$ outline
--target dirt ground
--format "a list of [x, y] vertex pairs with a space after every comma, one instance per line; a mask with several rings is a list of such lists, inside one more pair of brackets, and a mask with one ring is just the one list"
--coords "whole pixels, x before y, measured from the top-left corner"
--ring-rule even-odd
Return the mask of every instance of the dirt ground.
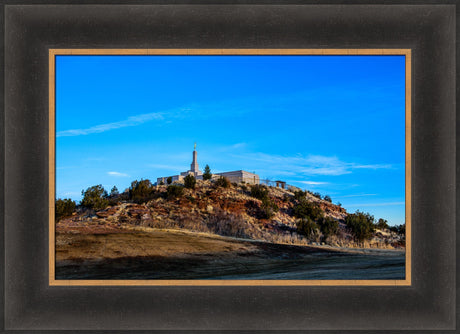
[[196, 254], [202, 255], [241, 252], [252, 252], [257, 250], [257, 247], [249, 242], [241, 242], [223, 238], [198, 234], [185, 233], [172, 231], [157, 231], [153, 232], [136, 232], [97, 234], [57, 234], [56, 241], [56, 261], [82, 259], [86, 260], [109, 259], [127, 257], [147, 257], [158, 256], [162, 257], [181, 256]]
[[368, 254], [362, 252], [354, 253], [323, 248], [274, 244], [262, 242], [247, 241], [210, 235], [175, 231], [158, 231], [142, 232], [124, 231], [124, 233], [56, 233], [56, 279], [404, 279], [404, 252], [375, 252]]

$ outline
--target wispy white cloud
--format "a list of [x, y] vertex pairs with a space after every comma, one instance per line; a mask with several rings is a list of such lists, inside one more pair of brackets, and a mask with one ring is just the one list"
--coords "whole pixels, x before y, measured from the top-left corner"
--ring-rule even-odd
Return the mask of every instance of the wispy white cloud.
[[232, 147], [230, 148], [235, 149], [242, 148], [246, 147], [246, 143], [237, 143], [230, 146]]
[[[288, 98], [289, 96], [273, 97], [269, 100], [258, 97], [214, 101], [204, 104], [190, 104], [169, 110], [140, 114], [118, 121], [105, 123], [85, 128], [63, 130], [56, 132], [56, 137], [66, 137], [95, 134], [117, 129], [136, 126], [155, 120], [161, 120], [164, 124], [171, 123], [176, 120], [202, 120], [219, 117], [220, 118], [229, 116], [233, 118], [252, 112], [256, 109], [264, 108], [265, 111], [268, 106], [272, 106], [278, 102]], [[244, 147], [246, 143], [237, 143], [231, 146], [235, 149]], [[272, 112], [280, 112], [277, 108]], [[306, 95], [298, 94], [302, 97]]]
[[342, 161], [336, 157], [331, 157], [323, 156], [314, 155], [306, 157], [302, 162], [306, 167], [301, 171], [307, 175], [327, 175], [331, 176], [349, 174], [355, 169], [388, 169], [393, 167], [389, 164], [370, 164], [368, 165]]
[[309, 181], [294, 181], [297, 182], [308, 185], [325, 185], [329, 184], [329, 182], [325, 182]]
[[394, 167], [390, 164], [361, 164], [350, 162], [345, 162], [334, 156], [330, 156], [310, 155], [305, 157], [300, 155], [296, 156], [289, 156], [271, 155], [263, 153], [250, 153], [246, 154], [232, 155], [234, 157], [246, 162], [246, 164], [252, 164], [254, 169], [260, 166], [262, 170], [266, 170], [268, 166], [276, 166], [277, 171], [283, 169], [284, 171], [299, 174], [305, 176], [337, 176], [352, 173], [353, 170], [358, 169], [390, 169]]
[[83, 135], [87, 135], [95, 133], [100, 133], [120, 128], [136, 126], [152, 120], [160, 120], [164, 118], [163, 113], [154, 112], [154, 113], [141, 114], [139, 115], [129, 117], [126, 119], [121, 121], [101, 124], [87, 128], [77, 129], [73, 129], [60, 131], [56, 133], [56, 137], [76, 136]]
[[391, 169], [392, 167], [392, 165], [390, 164], [372, 164], [368, 165], [353, 165], [352, 167], [355, 169]]
[[128, 174], [114, 171], [111, 171], [107, 172], [108, 175], [118, 177], [129, 177], [129, 175]]
[[[137, 126], [155, 120], [161, 120], [163, 124], [171, 123], [175, 120], [186, 120], [190, 119], [195, 120], [203, 120], [211, 117], [215, 118], [216, 116], [221, 117], [231, 116], [233, 117], [247, 113], [250, 109], [242, 107], [238, 101], [221, 101], [218, 103], [212, 103], [200, 105], [190, 105], [157, 112], [139, 114], [120, 121], [105, 123], [86, 128], [64, 130], [56, 132], [56, 137], [62, 137], [88, 135], [96, 133], [100, 133], [121, 128]], [[216, 109], [221, 110], [220, 112], [216, 113]], [[241, 145], [244, 143], [236, 144], [237, 145]]]

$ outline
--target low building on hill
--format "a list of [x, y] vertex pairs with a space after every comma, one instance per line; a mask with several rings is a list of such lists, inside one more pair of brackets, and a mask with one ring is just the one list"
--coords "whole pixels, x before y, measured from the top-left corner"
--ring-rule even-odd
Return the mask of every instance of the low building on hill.
[[243, 170], [237, 170], [239, 171], [235, 171], [219, 173], [213, 174], [213, 178], [217, 178], [221, 176], [226, 177], [230, 182], [234, 182], [238, 183], [243, 182], [250, 184], [259, 184], [260, 180], [258, 175], [253, 173], [248, 172]]
[[[157, 184], [167, 184], [168, 177], [169, 179], [170, 177], [172, 182], [181, 182], [188, 175], [192, 175], [198, 180], [203, 180], [203, 171], [199, 170], [199, 166], [197, 161], [197, 157], [196, 144], [195, 144], [194, 148], [192, 161], [190, 171], [182, 172], [178, 175], [166, 176], [157, 178]], [[260, 180], [258, 174], [248, 172], [243, 170], [237, 170], [239, 171], [234, 171], [218, 173], [212, 175], [212, 179], [216, 179], [222, 176], [227, 178], [230, 182], [234, 182], [239, 183], [244, 182], [250, 184], [259, 184]]]

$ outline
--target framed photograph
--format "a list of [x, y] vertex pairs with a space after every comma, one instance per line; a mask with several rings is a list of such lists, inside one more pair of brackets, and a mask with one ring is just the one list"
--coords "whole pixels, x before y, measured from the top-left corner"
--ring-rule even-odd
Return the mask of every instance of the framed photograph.
[[[50, 200], [56, 207], [50, 206], [50, 285], [57, 285], [297, 285], [411, 285], [410, 228], [410, 127], [411, 55], [409, 49], [374, 49], [370, 50], [304, 49], [152, 49], [118, 50], [50, 49]], [[187, 153], [181, 148], [187, 140], [201, 142], [204, 148], [200, 157], [195, 143], [189, 168], [180, 168]], [[202, 170], [199, 163], [205, 159], [210, 163]], [[358, 199], [370, 212], [362, 212]], [[331, 194], [319, 194], [319, 188]], [[373, 218], [377, 213], [386, 218]]]
[[278, 331], [363, 330], [455, 330], [456, 319], [455, 54], [455, 4], [426, 5], [421, 2], [413, 5], [219, 4], [8, 5], [3, 7], [5, 14], [4, 241], [3, 330], [153, 331], [272, 330]]

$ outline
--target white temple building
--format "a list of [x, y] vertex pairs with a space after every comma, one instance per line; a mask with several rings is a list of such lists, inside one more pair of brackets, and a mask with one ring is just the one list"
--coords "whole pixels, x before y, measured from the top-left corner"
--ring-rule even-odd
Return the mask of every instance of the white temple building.
[[[199, 170], [199, 166], [197, 160], [196, 143], [194, 147], [192, 162], [190, 168], [191, 169], [185, 172], [182, 172], [178, 175], [166, 176], [157, 178], [157, 184], [167, 184], [167, 179], [171, 178], [172, 182], [178, 181], [178, 182], [182, 181], [188, 175], [192, 175], [198, 180], [203, 180], [203, 172]], [[251, 184], [259, 184], [260, 180], [258, 174], [248, 172], [243, 170], [234, 171], [212, 174], [212, 179], [216, 179], [222, 176], [226, 177], [230, 182], [234, 182], [238, 183], [243, 182]]]

